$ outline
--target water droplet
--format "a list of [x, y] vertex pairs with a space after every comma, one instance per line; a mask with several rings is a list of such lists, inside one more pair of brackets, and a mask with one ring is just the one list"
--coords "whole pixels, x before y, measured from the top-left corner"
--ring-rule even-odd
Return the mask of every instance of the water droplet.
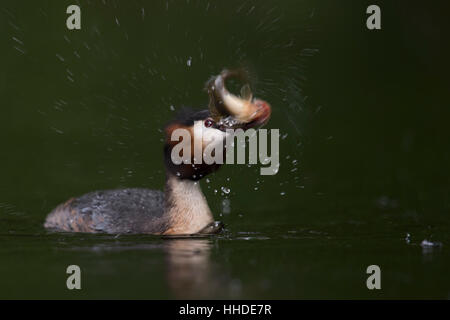
[[230, 214], [231, 210], [231, 206], [230, 201], [229, 199], [223, 199], [222, 204], [222, 213], [225, 214]]
[[64, 62], [64, 59], [61, 55], [57, 54], [56, 53], [56, 57], [61, 61]]
[[408, 245], [411, 241], [411, 235], [408, 233], [407, 232], [405, 239], [405, 240]]
[[438, 242], [430, 241], [426, 239], [421, 242], [421, 246], [424, 248], [425, 247], [441, 247], [442, 245], [442, 243]]
[[226, 194], [229, 194], [231, 190], [230, 189], [225, 187], [221, 187], [221, 191]]

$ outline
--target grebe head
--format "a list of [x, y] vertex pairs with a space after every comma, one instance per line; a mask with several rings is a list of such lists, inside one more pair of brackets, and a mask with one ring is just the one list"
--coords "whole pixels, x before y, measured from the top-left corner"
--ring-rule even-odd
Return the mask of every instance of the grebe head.
[[[234, 71], [224, 70], [221, 74], [210, 79], [207, 83], [206, 87], [210, 97], [209, 110], [204, 110], [195, 112], [185, 108], [177, 117], [177, 118], [166, 126], [165, 131], [166, 137], [164, 151], [165, 163], [168, 170], [181, 179], [199, 180], [208, 174], [217, 170], [221, 165], [216, 163], [210, 164], [206, 164], [203, 160], [201, 164], [195, 164], [195, 155], [203, 154], [206, 148], [212, 148], [214, 143], [223, 142], [229, 133], [226, 129], [236, 129], [241, 128], [245, 130], [251, 128], [263, 126], [269, 120], [271, 113], [271, 108], [269, 104], [262, 100], [254, 98], [247, 84], [242, 87], [240, 97], [233, 95], [227, 90], [225, 84], [227, 78], [234, 77], [245, 77], [241, 71]], [[173, 148], [181, 141], [172, 141], [172, 135], [176, 129], [184, 129], [189, 132], [190, 142], [190, 149], [191, 151], [189, 163], [174, 164], [171, 157]]]
[[[205, 148], [213, 143], [224, 140], [227, 134], [225, 130], [232, 127], [225, 124], [220, 124], [211, 117], [209, 110], [195, 111], [185, 108], [180, 112], [176, 118], [165, 127], [165, 136], [164, 157], [166, 168], [174, 175], [181, 179], [200, 180], [208, 174], [217, 170], [222, 165], [215, 163], [211, 164], [207, 164], [203, 161], [199, 164], [195, 164], [195, 156], [199, 154], [203, 155]], [[172, 141], [174, 131], [178, 129], [183, 129], [188, 132], [190, 141], [186, 142], [190, 147], [190, 159], [189, 163], [175, 164], [172, 160], [172, 151], [174, 147], [180, 143], [185, 143], [182, 136], [179, 140]], [[180, 150], [180, 156], [183, 156], [183, 150]]]

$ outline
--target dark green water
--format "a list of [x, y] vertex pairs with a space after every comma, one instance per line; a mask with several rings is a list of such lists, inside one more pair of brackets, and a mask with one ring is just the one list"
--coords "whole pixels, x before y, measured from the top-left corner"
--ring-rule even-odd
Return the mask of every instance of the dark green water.
[[[382, 31], [368, 31], [365, 26], [367, 1], [140, 1], [80, 1], [83, 29], [71, 32], [65, 27], [66, 7], [76, 1], [0, 1], [0, 129], [2, 140], [0, 192], [0, 298], [444, 298], [450, 298], [450, 234], [450, 213], [448, 41], [444, 31], [446, 16], [440, 5], [417, 5], [404, 1], [379, 2], [382, 10]], [[280, 128], [280, 172], [274, 176], [259, 176], [259, 166], [226, 166], [201, 184], [216, 218], [227, 224], [227, 232], [217, 237], [198, 239], [163, 239], [151, 236], [66, 234], [47, 232], [42, 226], [46, 214], [65, 199], [94, 190], [127, 187], [162, 188], [164, 180], [162, 157], [162, 127], [182, 104], [202, 108], [208, 104], [203, 82], [226, 67], [245, 65], [252, 70], [254, 94], [270, 102], [274, 112], [268, 128]], [[66, 289], [66, 268], [73, 263], [82, 269], [82, 291]], [[366, 267], [373, 264], [381, 266], [382, 290], [366, 289]], [[435, 247], [420, 246], [423, 240], [441, 244]], [[224, 200], [230, 204], [230, 214], [224, 208]], [[222, 186], [231, 190], [228, 195], [221, 192]]]

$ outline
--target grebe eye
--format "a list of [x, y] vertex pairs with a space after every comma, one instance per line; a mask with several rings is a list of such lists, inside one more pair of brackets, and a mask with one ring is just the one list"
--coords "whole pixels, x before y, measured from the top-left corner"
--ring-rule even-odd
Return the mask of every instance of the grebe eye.
[[204, 123], [205, 127], [210, 127], [214, 125], [214, 121], [211, 119], [206, 119]]

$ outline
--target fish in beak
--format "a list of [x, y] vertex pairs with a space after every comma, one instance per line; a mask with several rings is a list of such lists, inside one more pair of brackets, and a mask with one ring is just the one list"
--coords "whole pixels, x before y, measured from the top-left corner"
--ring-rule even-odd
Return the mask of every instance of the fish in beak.
[[222, 124], [228, 128], [241, 128], [246, 129], [254, 127], [261, 127], [267, 123], [271, 114], [271, 108], [269, 104], [262, 100], [254, 98], [252, 93], [248, 84], [243, 85], [241, 89], [241, 95], [239, 97], [229, 92], [226, 87], [226, 80], [230, 78], [238, 78], [242, 80], [246, 80], [246, 76], [242, 71], [228, 70], [224, 70], [219, 75], [212, 78], [206, 83], [206, 88], [210, 97], [209, 106], [210, 113], [212, 117], [219, 125]]

